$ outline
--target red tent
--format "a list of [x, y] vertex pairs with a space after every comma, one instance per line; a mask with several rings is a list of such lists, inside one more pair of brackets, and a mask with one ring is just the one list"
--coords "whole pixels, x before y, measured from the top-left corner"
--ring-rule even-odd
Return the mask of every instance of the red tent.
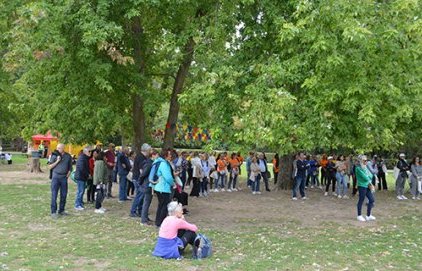
[[46, 132], [48, 133], [45, 135], [41, 134], [33, 135], [32, 138], [34, 141], [46, 141], [57, 140], [57, 137], [52, 136], [50, 132]]

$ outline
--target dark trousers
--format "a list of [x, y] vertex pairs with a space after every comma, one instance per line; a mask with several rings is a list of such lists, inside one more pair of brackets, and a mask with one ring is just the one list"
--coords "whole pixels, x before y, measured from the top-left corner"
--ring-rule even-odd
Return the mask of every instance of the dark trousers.
[[326, 186], [326, 190], [324, 191], [328, 192], [329, 188], [329, 187], [332, 183], [332, 192], [335, 192], [336, 179], [335, 175], [329, 174], [328, 175], [327, 183]]
[[104, 199], [105, 195], [104, 194], [104, 189], [102, 184], [101, 183], [100, 188], [96, 188], [95, 193], [95, 207], [96, 209], [100, 209], [102, 207], [102, 203]]
[[92, 179], [88, 179], [87, 184], [87, 202], [94, 202], [95, 200], [95, 195], [96, 189], [94, 185], [93, 186], [93, 181]]
[[139, 184], [140, 183], [136, 180], [133, 180], [135, 181], [130, 183], [134, 184], [136, 193], [134, 198], [132, 204], [130, 212], [132, 215], [136, 215], [137, 214], [141, 217], [143, 201], [145, 194], [145, 190], [143, 186]]
[[60, 213], [64, 212], [65, 208], [66, 201], [68, 189], [67, 177], [65, 176], [63, 177], [53, 177], [51, 183], [51, 195], [52, 193], [51, 202], [51, 213], [54, 214], [57, 212], [57, 199], [59, 191], [60, 191], [60, 199], [59, 208], [58, 212]]
[[186, 186], [190, 186], [193, 176], [193, 170], [192, 168], [188, 168], [187, 172], [188, 178], [187, 177], [187, 182]]
[[189, 230], [178, 230], [178, 232], [177, 236], [182, 240], [183, 244], [183, 248], [180, 248], [179, 246], [179, 252], [182, 253], [188, 244], [192, 245], [192, 246], [196, 245], [194, 243], [197, 236], [198, 235], [194, 232]]
[[278, 179], [278, 172], [274, 172], [273, 170], [274, 180], [274, 184], [276, 184]]
[[352, 184], [353, 186], [352, 195], [356, 195], [358, 190], [357, 189], [357, 180], [356, 175], [352, 175], [352, 180], [353, 184]]
[[270, 191], [269, 186], [269, 184], [267, 172], [262, 172], [261, 175], [263, 179], [265, 185], [266, 191]]
[[362, 213], [362, 206], [366, 196], [368, 199], [367, 212], [367, 216], [369, 216], [371, 215], [371, 211], [375, 200], [374, 197], [373, 192], [372, 194], [371, 190], [366, 187], [360, 187], [359, 185], [358, 189], [359, 193], [359, 199], [357, 205], [357, 209], [358, 215], [359, 217]]
[[378, 186], [378, 190], [384, 189], [382, 190], [388, 190], [386, 178], [386, 176], [384, 172], [380, 172], [382, 173], [378, 173], [378, 177], [379, 181]]
[[143, 187], [145, 190], [144, 198], [141, 210], [141, 222], [143, 223], [147, 223], [149, 219], [148, 216], [149, 208], [151, 204], [152, 198], [152, 188], [148, 186], [148, 184], [146, 181], [143, 185]]
[[306, 185], [304, 186], [308, 187], [311, 179], [311, 175], [309, 172], [306, 176]]
[[129, 196], [134, 195], [135, 191], [135, 186], [133, 182], [134, 181], [127, 180], [127, 196]]
[[166, 217], [168, 213], [167, 209], [167, 205], [170, 203], [171, 199], [171, 195], [170, 193], [166, 193], [156, 192], [156, 193], [158, 199], [158, 203], [156, 217], [155, 222], [157, 227], [160, 227], [162, 223], [162, 222]]
[[198, 178], [194, 177], [193, 178], [193, 184], [192, 189], [190, 195], [191, 196], [199, 197], [197, 196], [199, 196], [200, 188], [200, 182]]
[[202, 182], [200, 182], [200, 193], [202, 193], [203, 194], [208, 192], [208, 179], [209, 178], [206, 177], [202, 178]]
[[328, 180], [327, 174], [327, 170], [323, 168], [321, 168], [321, 185], [326, 185], [327, 183], [327, 178]]

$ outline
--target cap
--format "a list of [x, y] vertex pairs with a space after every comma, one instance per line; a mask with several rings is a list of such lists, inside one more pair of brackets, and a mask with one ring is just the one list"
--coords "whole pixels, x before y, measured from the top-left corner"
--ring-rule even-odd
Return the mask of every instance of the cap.
[[400, 153], [399, 157], [405, 157], [405, 154], [404, 153]]
[[331, 156], [330, 156], [326, 159], [331, 160], [334, 158]]

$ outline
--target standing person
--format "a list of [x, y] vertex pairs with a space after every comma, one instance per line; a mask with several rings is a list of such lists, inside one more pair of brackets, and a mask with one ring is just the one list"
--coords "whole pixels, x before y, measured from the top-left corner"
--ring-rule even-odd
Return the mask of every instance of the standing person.
[[244, 158], [242, 156], [240, 151], [238, 151], [237, 155], [237, 159], [239, 163], [239, 170], [238, 174], [239, 176], [241, 175], [242, 167], [244, 160]]
[[273, 167], [274, 184], [276, 184], [278, 179], [278, 175], [280, 170], [279, 165], [280, 167], [280, 162], [278, 153], [276, 153], [272, 161]]
[[252, 184], [251, 189], [252, 187], [252, 194], [261, 194], [260, 189], [261, 170], [257, 161], [258, 161], [256, 157], [252, 155], [251, 159], [250, 170], [251, 170], [249, 178], [250, 178]]
[[372, 173], [373, 177], [372, 183], [375, 187], [378, 181], [377, 178], [378, 178], [378, 174], [379, 170], [378, 167], [378, 163], [377, 159], [378, 159], [377, 155], [374, 155], [372, 160], [370, 161], [368, 161], [367, 166], [370, 172]]
[[76, 182], [77, 186], [77, 190], [75, 200], [74, 208], [79, 211], [84, 210], [83, 196], [85, 191], [85, 187], [90, 176], [89, 166], [89, 162], [90, 156], [89, 157], [90, 151], [89, 147], [85, 147], [82, 152], [79, 156], [76, 164], [75, 177]]
[[130, 199], [127, 198], [127, 176], [129, 172], [131, 169], [131, 167], [128, 155], [129, 151], [127, 147], [126, 147], [118, 154], [117, 161], [117, 172], [119, 176], [119, 202], [121, 203]]
[[127, 176], [127, 196], [128, 198], [133, 197], [135, 191], [135, 187], [133, 181], [133, 168], [135, 156], [135, 152], [134, 151], [130, 151], [128, 156], [130, 164], [130, 170]]
[[305, 155], [302, 151], [299, 155], [299, 159], [296, 161], [297, 173], [296, 175], [295, 182], [292, 192], [292, 200], [297, 200], [296, 194], [298, 189], [303, 200], [307, 200], [305, 193], [306, 172], [306, 171], [308, 167], [307, 163], [305, 160]]
[[232, 153], [231, 155], [231, 159], [228, 161], [230, 165], [230, 170], [228, 188], [228, 192], [237, 191], [236, 185], [239, 173], [239, 170], [240, 164], [236, 153]]
[[186, 159], [187, 161], [187, 173], [188, 177], [187, 179], [187, 183], [186, 187], [189, 188], [190, 188], [191, 183], [193, 178], [193, 167], [191, 161], [191, 160], [193, 157], [193, 152], [190, 152]]
[[90, 152], [89, 166], [89, 170], [90, 174], [87, 185], [87, 202], [90, 203], [94, 203], [95, 201], [95, 187], [93, 183], [94, 169], [95, 164], [95, 160], [99, 152], [95, 149]]
[[[52, 193], [51, 200], [51, 218], [55, 219], [60, 215], [68, 215], [65, 211], [65, 207], [68, 189], [68, 184], [67, 180], [72, 170], [72, 158], [69, 154], [64, 151], [64, 144], [61, 143], [57, 145], [57, 155], [53, 154], [50, 159], [49, 164], [49, 168], [52, 169], [51, 192]], [[57, 213], [57, 197], [60, 190], [60, 201], [59, 205], [58, 214]]]
[[[135, 196], [133, 200], [130, 212], [130, 217], [141, 217], [143, 200], [145, 194], [145, 190], [142, 186], [145, 180], [149, 176], [149, 172], [151, 165], [149, 157], [152, 149], [149, 144], [144, 143], [141, 147], [141, 153], [137, 154], [134, 160], [132, 172], [132, 180], [135, 187]], [[147, 167], [149, 164], [149, 168]]]
[[261, 171], [261, 175], [264, 181], [267, 193], [268, 192], [272, 191], [269, 188], [268, 173], [267, 162], [265, 158], [265, 154], [264, 153], [260, 153], [258, 157], [259, 158], [258, 163], [259, 166]]
[[399, 156], [399, 160], [396, 165], [396, 166], [399, 170], [399, 172], [398, 176], [396, 180], [396, 189], [397, 199], [400, 200], [407, 200], [407, 197], [404, 196], [404, 188], [406, 181], [408, 177], [407, 171], [411, 169], [405, 159], [405, 155], [406, 154], [402, 153]]
[[113, 198], [112, 193], [113, 174], [114, 169], [115, 165], [115, 145], [112, 143], [110, 143], [106, 152], [105, 153], [106, 159], [107, 159], [108, 177], [108, 181], [106, 191], [107, 198]]
[[226, 191], [225, 190], [225, 178], [227, 171], [227, 163], [225, 159], [224, 160], [225, 154], [223, 153], [221, 154], [219, 154], [219, 159], [217, 159], [217, 165], [218, 179], [215, 185], [215, 192], [219, 192], [218, 187], [220, 187], [222, 192]]
[[333, 161], [333, 157], [331, 156], [329, 156], [327, 160], [328, 160], [326, 167], [327, 182], [324, 196], [328, 196], [328, 191], [331, 184], [332, 184], [332, 191], [334, 196], [338, 196], [337, 195], [335, 192], [336, 175], [336, 171], [335, 164]]
[[93, 212], [100, 214], [104, 214], [106, 210], [106, 209], [102, 207], [102, 203], [104, 199], [104, 195], [105, 187], [108, 182], [108, 176], [107, 161], [104, 152], [99, 152], [95, 159], [95, 163], [93, 177], [93, 181], [95, 189], [95, 211]]
[[192, 175], [192, 179], [193, 183], [192, 188], [190, 194], [190, 196], [199, 197], [200, 189], [200, 182], [202, 178], [202, 171], [201, 160], [199, 157], [199, 156], [198, 152], [194, 152], [191, 161], [193, 171]]
[[159, 154], [154, 148], [151, 151], [150, 159], [147, 161], [143, 170], [143, 173], [149, 173], [144, 180], [142, 184], [142, 188], [144, 189], [144, 199], [141, 210], [141, 223], [146, 226], [151, 221], [148, 217], [149, 210], [152, 200], [152, 192], [156, 182], [158, 178], [156, 174], [159, 166], [161, 162], [153, 163], [159, 158]]
[[381, 156], [380, 158], [377, 165], [378, 167], [378, 181], [379, 179], [378, 186], [378, 190], [384, 189], [382, 190], [388, 190], [386, 178], [387, 170], [387, 168], [384, 160]]
[[[215, 155], [217, 154], [214, 152], [212, 152], [208, 159], [208, 163], [210, 168], [210, 172], [211, 173], [216, 170], [217, 163], [216, 160]], [[211, 174], [210, 175], [210, 181], [209, 185], [210, 187], [210, 191], [212, 191], [212, 187], [213, 187], [215, 181], [217, 181], [217, 179], [214, 179]]]
[[327, 166], [328, 162], [327, 155], [325, 154], [323, 154], [319, 164], [320, 164], [321, 168], [321, 186], [323, 186], [327, 184], [328, 177]]
[[[372, 217], [371, 211], [375, 201], [373, 192], [375, 187], [372, 184], [372, 173], [368, 170], [367, 165], [367, 159], [365, 155], [359, 155], [358, 159], [360, 164], [355, 167], [356, 172], [355, 172], [358, 184], [359, 198], [357, 205], [357, 215], [358, 213], [357, 220], [360, 221], [368, 221], [377, 220], [373, 215]], [[365, 219], [362, 215], [362, 206], [365, 198], [368, 198], [367, 211], [367, 215]]]
[[415, 156], [411, 164], [411, 177], [410, 175], [411, 187], [412, 199], [415, 200], [420, 200], [420, 186], [419, 184], [422, 180], [422, 166], [420, 162], [420, 158]]
[[201, 157], [201, 163], [202, 175], [202, 179], [200, 183], [200, 195], [205, 197], [208, 196], [208, 182], [210, 175], [210, 171], [212, 167], [210, 166], [208, 156], [205, 152]]
[[297, 161], [299, 160], [299, 156], [297, 153], [294, 157], [294, 158], [292, 166], [292, 175], [293, 183], [297, 182], [296, 181], [297, 169]]
[[348, 180], [347, 179], [348, 177], [346, 173], [347, 167], [347, 161], [345, 161], [345, 159], [344, 155], [340, 155], [339, 158], [336, 163], [335, 166], [337, 170], [336, 174], [337, 186], [337, 194], [338, 198], [343, 198], [347, 199], [348, 198], [347, 193], [348, 188], [347, 187]]
[[155, 160], [153, 164], [160, 163], [157, 169], [156, 174], [158, 178], [158, 182], [154, 188], [158, 199], [158, 203], [155, 222], [157, 227], [160, 227], [162, 222], [167, 215], [167, 206], [171, 200], [171, 189], [174, 185], [174, 177], [172, 169], [170, 162], [172, 159], [172, 151], [168, 149], [163, 149], [161, 152], [160, 157]]
[[250, 169], [251, 165], [253, 156], [254, 158], [254, 154], [253, 152], [249, 152], [249, 155], [247, 159], [246, 158], [246, 163], [247, 179], [247, 184], [248, 188], [252, 188], [252, 182], [253, 182], [250, 177], [251, 173], [251, 167]]
[[312, 157], [309, 162], [309, 174], [311, 177], [311, 188], [316, 187], [320, 188], [320, 185], [318, 177], [318, 172], [319, 164], [317, 160], [315, 155], [312, 155]]
[[356, 168], [359, 164], [359, 160], [357, 158], [356, 160], [352, 160], [353, 166], [352, 164], [352, 168], [351, 166], [352, 171], [351, 175], [353, 184], [352, 185], [352, 196], [354, 196], [356, 195], [358, 190], [357, 187], [356, 169]]

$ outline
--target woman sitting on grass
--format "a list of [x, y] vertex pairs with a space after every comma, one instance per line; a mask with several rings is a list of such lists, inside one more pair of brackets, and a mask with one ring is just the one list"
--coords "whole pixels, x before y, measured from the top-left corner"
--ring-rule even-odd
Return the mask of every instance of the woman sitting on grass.
[[188, 244], [192, 244], [194, 256], [196, 254], [199, 243], [195, 245], [195, 240], [197, 235], [196, 233], [198, 229], [196, 225], [188, 223], [183, 216], [183, 209], [182, 205], [175, 201], [173, 201], [168, 204], [168, 215], [162, 223], [159, 232], [159, 236], [154, 250], [152, 255], [166, 259], [180, 259], [182, 253]]

